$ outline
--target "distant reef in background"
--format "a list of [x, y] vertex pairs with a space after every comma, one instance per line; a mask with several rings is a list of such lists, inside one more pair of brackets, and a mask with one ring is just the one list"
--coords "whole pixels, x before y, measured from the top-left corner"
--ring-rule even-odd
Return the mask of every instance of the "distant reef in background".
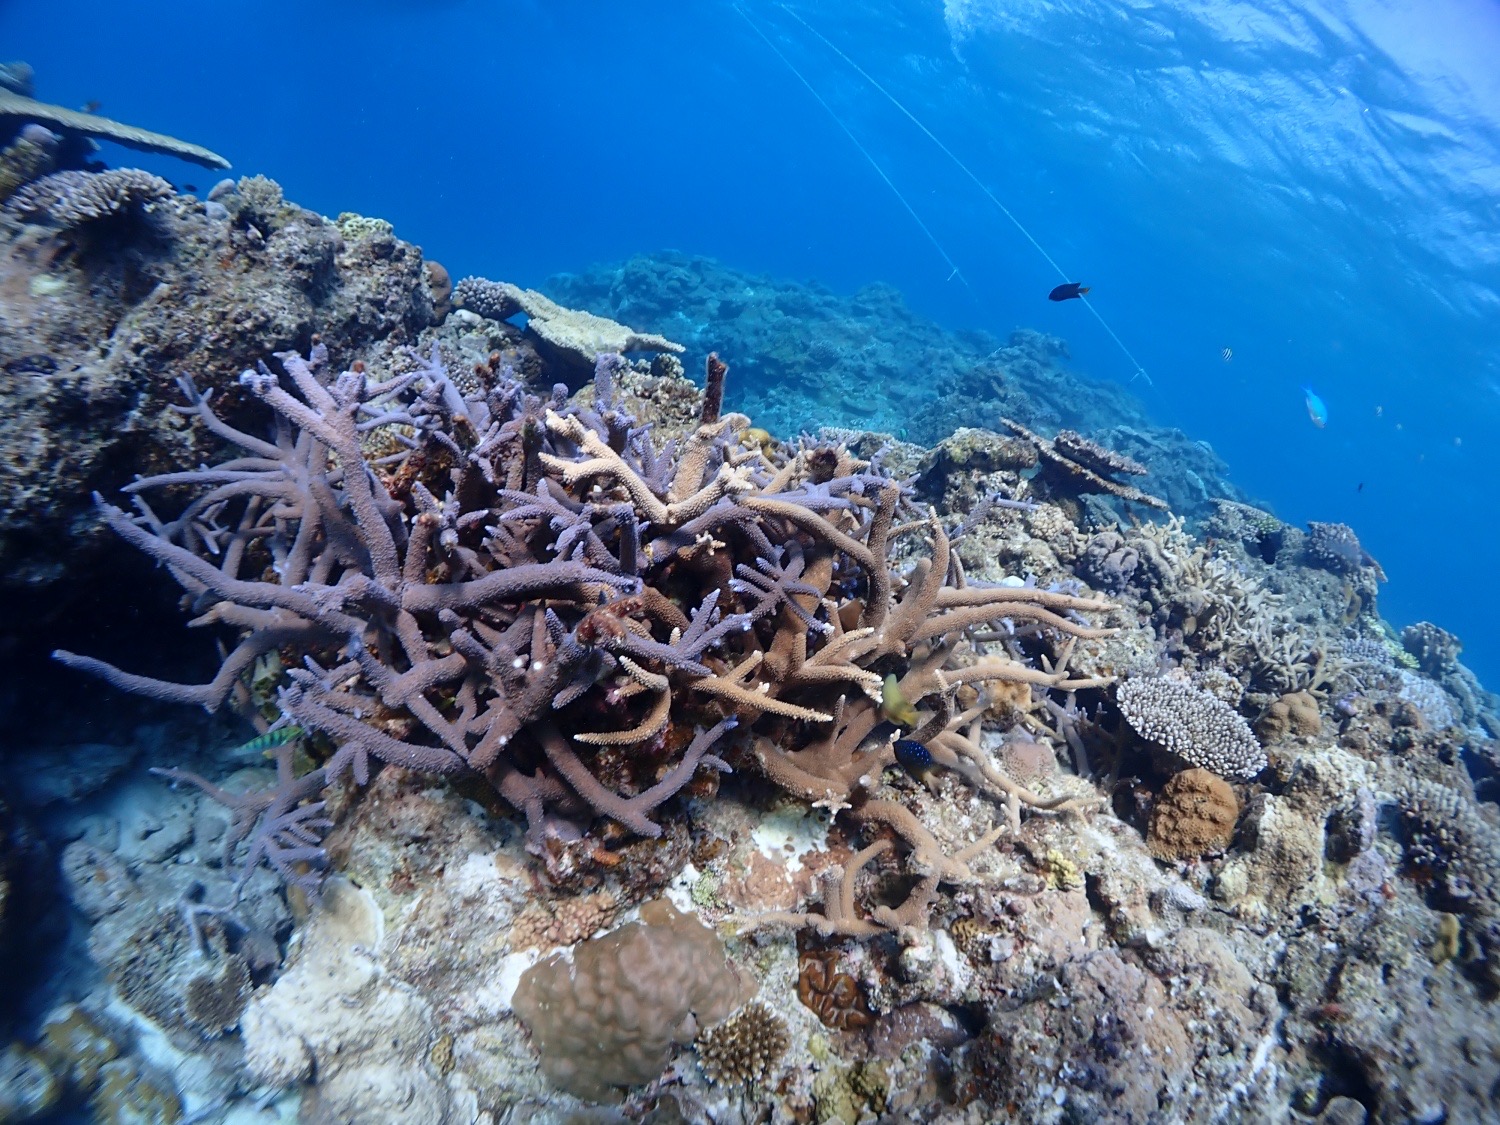
[[1064, 428], [1078, 431], [1148, 467], [1153, 490], [1178, 513], [1195, 522], [1213, 514], [1213, 498], [1248, 499], [1228, 478], [1229, 469], [1206, 443], [1150, 421], [1141, 401], [1119, 383], [1094, 380], [1068, 369], [1065, 341], [1023, 328], [1003, 340], [984, 332], [952, 332], [912, 313], [895, 287], [871, 283], [851, 295], [839, 295], [817, 282], [793, 282], [735, 270], [710, 258], [666, 251], [547, 279], [546, 290], [557, 301], [631, 324], [648, 325], [700, 355], [715, 350], [736, 366], [730, 403], [780, 439], [828, 426], [882, 432], [922, 446], [933, 446], [961, 428], [979, 426], [1003, 431], [1002, 417], [1048, 433]]

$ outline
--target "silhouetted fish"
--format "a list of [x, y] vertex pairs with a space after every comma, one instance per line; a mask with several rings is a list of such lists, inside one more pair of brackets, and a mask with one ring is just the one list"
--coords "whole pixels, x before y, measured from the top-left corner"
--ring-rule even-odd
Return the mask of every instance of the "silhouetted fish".
[[1055, 302], [1059, 302], [1071, 299], [1079, 298], [1090, 291], [1090, 287], [1084, 286], [1079, 283], [1066, 283], [1056, 287], [1049, 293], [1049, 299]]
[[97, 114], [102, 108], [102, 102], [95, 100], [90, 100], [81, 107], [82, 112], [90, 114]]

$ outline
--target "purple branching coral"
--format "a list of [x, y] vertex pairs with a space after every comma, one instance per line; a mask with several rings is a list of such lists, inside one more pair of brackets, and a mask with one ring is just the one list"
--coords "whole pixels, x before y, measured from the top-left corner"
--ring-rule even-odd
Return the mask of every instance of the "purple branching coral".
[[[294, 778], [289, 751], [278, 760], [278, 785], [265, 795], [229, 796], [195, 776], [177, 772], [233, 809], [230, 849], [310, 886], [323, 868], [321, 789], [346, 775], [365, 785], [376, 761], [431, 774], [480, 776], [528, 819], [528, 843], [539, 855], [563, 844], [547, 827], [605, 817], [644, 837], [659, 836], [662, 806], [697, 777], [709, 784], [736, 750], [782, 788], [905, 843], [920, 879], [906, 905], [858, 918], [849, 893], [833, 914], [781, 919], [854, 934], [925, 923], [937, 883], [967, 879], [966, 851], [950, 858], [904, 805], [878, 795], [882, 770], [894, 760], [890, 740], [877, 737], [884, 677], [894, 673], [935, 761], [1017, 810], [1059, 807], [1005, 777], [978, 746], [978, 707], [958, 704], [958, 693], [1001, 679], [1070, 692], [1106, 682], [1069, 676], [1065, 657], [1044, 669], [979, 650], [983, 630], [1067, 638], [1104, 636], [1081, 617], [1112, 606], [1062, 591], [966, 583], [938, 519], [912, 507], [900, 483], [839, 447], [807, 447], [776, 463], [745, 432], [749, 419], [728, 413], [664, 448], [618, 406], [613, 387], [620, 357], [599, 356], [592, 406], [570, 405], [559, 390], [545, 401], [502, 375], [459, 386], [434, 352], [384, 382], [356, 368], [333, 376], [320, 347], [308, 358], [281, 352], [282, 376], [262, 365], [240, 382], [275, 414], [274, 434], [263, 440], [227, 425], [186, 378], [184, 412], [241, 453], [218, 464], [132, 483], [136, 515], [99, 501], [106, 523], [165, 567], [185, 590], [197, 626], [228, 630], [234, 643], [207, 684], [173, 684], [60, 650], [57, 659], [132, 693], [214, 709], [242, 695], [253, 668], [275, 653], [283, 670], [275, 702], [285, 720], [308, 732], [324, 761], [313, 773]], [[903, 576], [890, 559], [894, 542], [925, 533], [931, 551]], [[168, 488], [187, 499], [172, 519], [157, 515], [144, 496]]]

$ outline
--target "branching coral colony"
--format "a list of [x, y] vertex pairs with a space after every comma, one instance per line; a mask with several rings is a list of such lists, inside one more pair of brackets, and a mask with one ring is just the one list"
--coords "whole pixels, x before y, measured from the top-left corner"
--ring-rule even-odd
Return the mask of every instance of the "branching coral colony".
[[[130, 673], [89, 657], [59, 651], [56, 658], [132, 693], [217, 709], [274, 653], [285, 670], [275, 700], [283, 720], [313, 734], [330, 752], [317, 771], [295, 778], [284, 746], [275, 790], [232, 799], [193, 775], [172, 773], [235, 803], [230, 848], [242, 845], [241, 878], [258, 862], [312, 881], [322, 868], [320, 791], [347, 773], [364, 785], [374, 760], [428, 773], [479, 775], [527, 818], [529, 846], [539, 854], [602, 816], [644, 837], [660, 835], [659, 808], [700, 774], [710, 779], [737, 752], [785, 791], [845, 815], [870, 836], [823, 913], [776, 919], [852, 936], [926, 923], [938, 883], [967, 879], [966, 860], [994, 834], [951, 856], [902, 804], [874, 795], [894, 755], [881, 699], [895, 696], [934, 760], [1005, 803], [1014, 823], [1022, 806], [1057, 807], [1001, 774], [977, 741], [984, 685], [998, 680], [1072, 692], [1105, 681], [1070, 677], [1065, 658], [1047, 670], [974, 650], [975, 631], [1000, 628], [1080, 639], [1106, 635], [1080, 615], [1109, 611], [1108, 603], [1033, 588], [966, 584], [939, 521], [910, 507], [897, 480], [841, 449], [808, 445], [780, 464], [744, 435], [749, 419], [721, 412], [724, 365], [711, 357], [701, 426], [680, 445], [664, 445], [618, 408], [613, 386], [625, 360], [599, 356], [591, 406], [569, 404], [561, 387], [544, 401], [501, 374], [479, 386], [451, 379], [435, 350], [410, 372], [380, 383], [358, 365], [334, 377], [320, 347], [307, 358], [282, 352], [283, 377], [262, 366], [240, 382], [275, 413], [275, 436], [266, 441], [228, 426], [187, 378], [183, 411], [243, 453], [218, 465], [135, 481], [136, 516], [99, 501], [115, 532], [165, 566], [185, 590], [198, 626], [224, 626], [239, 638], [210, 683], [186, 686]], [[860, 866], [892, 847], [902, 850], [915, 885], [905, 903], [860, 916], [850, 888]], [[925, 534], [927, 552], [901, 577], [892, 556], [898, 540]], [[190, 497], [175, 519], [160, 518], [142, 497], [165, 488]]]

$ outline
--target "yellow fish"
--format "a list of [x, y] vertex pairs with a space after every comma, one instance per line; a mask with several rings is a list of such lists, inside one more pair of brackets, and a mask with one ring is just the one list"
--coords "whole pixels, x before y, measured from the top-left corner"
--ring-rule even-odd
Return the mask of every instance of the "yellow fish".
[[891, 673], [885, 677], [882, 690], [882, 709], [886, 718], [900, 725], [910, 728], [917, 726], [919, 717], [915, 707], [904, 697], [895, 674]]

